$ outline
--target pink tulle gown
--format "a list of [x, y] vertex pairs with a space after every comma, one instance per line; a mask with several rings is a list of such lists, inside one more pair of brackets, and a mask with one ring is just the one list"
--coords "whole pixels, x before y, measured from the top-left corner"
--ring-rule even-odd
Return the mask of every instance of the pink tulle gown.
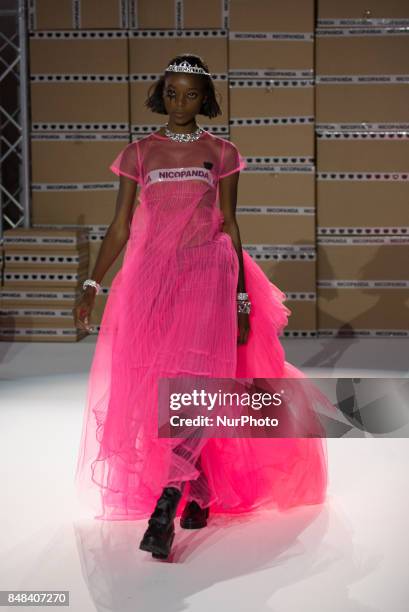
[[[302, 372], [287, 362], [279, 338], [291, 312], [283, 303], [286, 295], [273, 285], [247, 252], [243, 250], [246, 290], [252, 303], [248, 341], [242, 345], [237, 344], [237, 313], [236, 298], [239, 264], [231, 237], [221, 229], [223, 218], [219, 205], [219, 179], [245, 168], [246, 163], [234, 144], [205, 131], [196, 142], [176, 142], [155, 132], [126, 146], [111, 165], [111, 171], [137, 181], [141, 187], [122, 266], [112, 283], [102, 320], [90, 373], [80, 448], [75, 479], [79, 498], [102, 520], [129, 520], [149, 517], [164, 486], [186, 481], [181, 501], [195, 499], [202, 507], [211, 505], [211, 512], [243, 513], [265, 505], [282, 509], [324, 502], [327, 483], [327, 462], [325, 438], [210, 438], [199, 441], [158, 438], [157, 386], [159, 377], [199, 376], [212, 377], [306, 378]], [[311, 394], [304, 397], [301, 409], [306, 414], [327, 403], [326, 398], [312, 388]]]

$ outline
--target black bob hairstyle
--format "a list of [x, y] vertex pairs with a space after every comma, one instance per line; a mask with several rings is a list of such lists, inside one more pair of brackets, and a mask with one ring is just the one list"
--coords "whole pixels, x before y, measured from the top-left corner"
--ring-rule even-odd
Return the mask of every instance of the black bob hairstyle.
[[[163, 98], [163, 93], [166, 75], [171, 74], [165, 71], [161, 77], [148, 89], [148, 96], [145, 102], [145, 106], [153, 112], [161, 114], [167, 114]], [[216, 99], [216, 94], [212, 78], [209, 76], [198, 74], [197, 76], [205, 80], [204, 94], [208, 97], [203, 103], [198, 114], [204, 115], [210, 118], [212, 118], [222, 113], [221, 109]], [[175, 56], [168, 64], [174, 64], [178, 65], [186, 60], [192, 65], [203, 68], [206, 72], [210, 72], [207, 65], [199, 55], [185, 53], [181, 55]]]

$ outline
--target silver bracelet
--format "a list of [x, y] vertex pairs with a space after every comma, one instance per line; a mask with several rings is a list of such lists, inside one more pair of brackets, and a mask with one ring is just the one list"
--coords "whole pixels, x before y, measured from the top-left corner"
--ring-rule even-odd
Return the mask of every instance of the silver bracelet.
[[92, 279], [86, 279], [83, 284], [83, 290], [85, 290], [87, 286], [91, 286], [95, 288], [96, 290], [96, 294], [99, 294], [101, 291], [101, 285], [94, 280]]
[[242, 313], [249, 314], [251, 310], [251, 302], [247, 300], [248, 301], [239, 301], [237, 304], [238, 308], [238, 312], [239, 314]]
[[248, 293], [244, 292], [237, 292], [237, 300], [240, 301], [247, 301], [248, 299]]

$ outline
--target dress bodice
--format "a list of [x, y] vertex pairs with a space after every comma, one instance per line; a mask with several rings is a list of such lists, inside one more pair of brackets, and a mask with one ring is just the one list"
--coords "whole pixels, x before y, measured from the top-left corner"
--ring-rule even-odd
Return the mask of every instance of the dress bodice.
[[[204, 131], [198, 140], [186, 143], [182, 142], [176, 142], [156, 132], [131, 143], [122, 150], [110, 166], [111, 170], [118, 175], [124, 175], [138, 182], [143, 190], [151, 188], [159, 183], [200, 183], [213, 191], [217, 190], [218, 181], [228, 175], [244, 168], [246, 163], [236, 147], [232, 142]], [[152, 196], [156, 192], [151, 190]]]
[[219, 180], [242, 169], [247, 164], [233, 143], [204, 131], [198, 140], [187, 143], [174, 141], [157, 133], [153, 133], [129, 144], [121, 151], [110, 167], [113, 172], [135, 180], [140, 185], [139, 204], [132, 220], [132, 237], [137, 238], [144, 234], [146, 240], [161, 241], [161, 249], [165, 241], [169, 244], [171, 231], [174, 238], [179, 237], [179, 247], [202, 244], [213, 238], [220, 229], [223, 217], [218, 204]]

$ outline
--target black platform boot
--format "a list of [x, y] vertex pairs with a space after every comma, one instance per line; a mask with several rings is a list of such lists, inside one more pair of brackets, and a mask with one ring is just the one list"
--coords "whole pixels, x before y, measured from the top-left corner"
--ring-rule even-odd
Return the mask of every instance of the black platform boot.
[[153, 557], [158, 558], [167, 558], [171, 548], [175, 534], [174, 525], [174, 520], [178, 504], [181, 498], [182, 494], [181, 490], [175, 487], [165, 487], [148, 522], [148, 527], [140, 543], [139, 548], [144, 551], [151, 552]]
[[186, 504], [180, 519], [180, 524], [182, 528], [189, 529], [197, 529], [205, 527], [207, 524], [207, 519], [209, 515], [209, 507], [202, 509], [196, 501], [192, 500]]

